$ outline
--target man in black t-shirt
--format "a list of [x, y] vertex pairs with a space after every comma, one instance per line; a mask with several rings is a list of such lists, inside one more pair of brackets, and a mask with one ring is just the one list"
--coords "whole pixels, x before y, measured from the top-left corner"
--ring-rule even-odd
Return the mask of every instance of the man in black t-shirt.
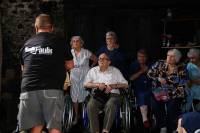
[[19, 122], [19, 130], [31, 130], [31, 133], [40, 133], [44, 125], [46, 126], [50, 133], [61, 133], [62, 126], [61, 128], [62, 115], [64, 104], [63, 93], [62, 89], [65, 77], [65, 66], [70, 62], [71, 65], [72, 56], [69, 51], [65, 47], [64, 42], [57, 38], [53, 33], [53, 25], [49, 15], [45, 14], [41, 14], [36, 18], [35, 25], [36, 35], [29, 39], [22, 48], [20, 54], [21, 54], [22, 76], [20, 102], [18, 118]]

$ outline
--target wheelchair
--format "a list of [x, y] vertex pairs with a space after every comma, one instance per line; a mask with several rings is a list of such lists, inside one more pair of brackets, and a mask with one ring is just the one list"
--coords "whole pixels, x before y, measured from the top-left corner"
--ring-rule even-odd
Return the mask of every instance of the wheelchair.
[[[136, 103], [136, 98], [134, 92], [134, 90], [130, 87], [132, 87], [131, 84], [131, 82], [129, 82], [129, 87], [125, 93], [126, 93], [125, 96], [126, 94], [126, 99], [124, 100], [128, 100], [129, 106], [128, 111], [130, 108], [130, 114], [132, 114], [128, 117], [124, 117], [127, 118], [129, 118], [128, 121], [125, 119], [127, 121], [122, 125], [126, 125], [123, 127], [127, 127], [124, 129], [129, 129], [129, 130], [125, 130], [125, 132], [129, 133], [130, 131], [130, 130], [134, 129], [138, 126], [138, 121], [137, 117], [138, 113], [137, 115], [138, 111], [138, 107]], [[129, 120], [131, 122], [128, 122]]]
[[63, 132], [67, 132], [71, 129], [73, 120], [73, 117], [74, 115], [72, 101], [70, 95], [68, 92], [66, 92], [64, 100], [64, 110], [62, 118]]
[[[120, 90], [120, 95], [121, 95], [120, 99], [121, 103], [117, 108], [117, 110], [115, 114], [115, 120], [113, 124], [113, 125], [116, 129], [120, 129], [121, 131], [125, 131], [127, 133], [131, 132], [131, 105], [128, 94], [128, 89], [126, 90], [121, 89], [123, 90], [118, 89]], [[88, 131], [89, 131], [89, 121], [87, 109], [87, 104], [91, 96], [91, 92], [89, 96], [88, 96], [83, 104], [83, 108], [82, 115], [84, 128]], [[101, 114], [105, 111], [102, 110], [98, 113]]]
[[[134, 89], [130, 81], [129, 84], [128, 95], [129, 99], [128, 97], [131, 107], [131, 114], [132, 112], [131, 119], [131, 125], [132, 129], [138, 131], [138, 130], [142, 130], [143, 127], [142, 118], [141, 114], [140, 109], [137, 104], [137, 99], [135, 95]], [[152, 106], [152, 102], [150, 102], [150, 105], [148, 109], [148, 117], [151, 124], [151, 126], [149, 130], [148, 131], [148, 132], [153, 133], [156, 127], [156, 123], [157, 123], [155, 116], [153, 112]]]

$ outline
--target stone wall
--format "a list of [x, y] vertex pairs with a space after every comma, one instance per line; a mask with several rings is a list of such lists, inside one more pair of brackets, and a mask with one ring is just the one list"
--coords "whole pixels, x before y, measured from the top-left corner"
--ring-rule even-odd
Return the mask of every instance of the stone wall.
[[[12, 132], [16, 127], [17, 120], [16, 120], [18, 100], [19, 95], [20, 91], [20, 82], [21, 78], [20, 77], [21, 73], [20, 66], [19, 54], [20, 48], [24, 45], [25, 41], [35, 34], [34, 25], [34, 21], [36, 16], [41, 13], [49, 13], [53, 18], [56, 26], [55, 31], [63, 35], [64, 31], [64, 17], [63, 5], [61, 0], [42, 0], [44, 1], [38, 0], [0, 0], [0, 69], [0, 86], [3, 88], [0, 88], [0, 100], [4, 101], [1, 103], [3, 111], [0, 112], [7, 112], [3, 116], [0, 121], [0, 128], [1, 126], [0, 132], [4, 133], [8, 132]], [[1, 55], [3, 55], [2, 60], [3, 64], [1, 64]], [[1, 46], [3, 49], [3, 54], [1, 51]], [[1, 35], [2, 30], [2, 37]]]
[[[10, 62], [12, 62], [8, 64], [13, 64], [19, 63], [19, 58], [18, 54], [20, 49], [28, 38], [35, 34], [34, 27], [34, 21], [36, 16], [41, 13], [49, 13], [55, 21], [55, 26], [56, 26], [55, 30], [61, 34], [65, 33], [64, 32], [64, 27], [63, 29], [64, 21], [63, 4], [62, 0], [42, 0], [44, 1], [38, 0], [2, 0], [0, 8], [1, 8], [2, 14], [1, 25], [2, 23], [3, 44], [5, 49], [4, 53], [4, 60], [6, 60]], [[9, 58], [7, 57], [11, 57], [11, 59], [5, 59], [5, 58]], [[8, 55], [7, 54], [13, 54], [11, 55], [6, 56]]]
[[[1, 26], [1, 22], [0, 25], [0, 74], [2, 70], [2, 37]], [[1, 75], [0, 77], [0, 92], [1, 94]], [[0, 19], [1, 17], [1, 9], [0, 11]], [[1, 99], [1, 95], [0, 94], [0, 99]]]

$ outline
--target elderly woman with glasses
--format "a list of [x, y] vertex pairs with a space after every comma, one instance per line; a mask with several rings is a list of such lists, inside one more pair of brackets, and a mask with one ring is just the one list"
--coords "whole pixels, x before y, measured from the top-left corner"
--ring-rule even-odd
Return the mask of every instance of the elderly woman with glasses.
[[185, 99], [185, 90], [187, 87], [188, 77], [187, 79], [186, 65], [182, 64], [179, 63], [181, 58], [181, 53], [179, 50], [175, 49], [171, 49], [167, 52], [167, 56], [166, 60], [161, 60], [155, 63], [147, 73], [150, 79], [152, 79], [152, 90], [153, 94], [152, 103], [153, 111], [155, 114], [157, 125], [160, 130], [160, 132], [164, 133], [167, 132], [171, 132], [176, 129], [176, 124], [178, 117], [179, 113], [179, 107], [183, 99]]
[[189, 76], [191, 87], [191, 93], [193, 101], [193, 105], [196, 106], [194, 105], [200, 104], [200, 50], [198, 49], [197, 49], [194, 48], [190, 49], [187, 55], [190, 60], [190, 61], [187, 66], [187, 71], [188, 69]]

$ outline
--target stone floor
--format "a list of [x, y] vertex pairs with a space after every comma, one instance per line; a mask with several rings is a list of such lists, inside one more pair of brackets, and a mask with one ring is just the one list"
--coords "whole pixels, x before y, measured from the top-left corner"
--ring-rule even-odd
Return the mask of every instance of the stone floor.
[[[18, 96], [15, 97], [10, 99], [9, 97], [3, 98], [0, 102], [0, 133], [11, 133], [16, 129], [17, 125], [17, 119], [18, 106], [19, 100]], [[82, 121], [79, 121], [79, 123], [71, 128], [71, 130], [67, 132], [69, 133], [85, 133], [89, 132], [83, 127]], [[146, 131], [145, 131], [141, 123], [142, 122], [137, 122], [140, 124], [136, 126], [138, 127], [133, 127], [131, 130], [131, 132], [138, 133], [150, 133]], [[111, 133], [125, 133], [125, 131], [119, 129], [113, 128], [111, 131]], [[138, 121], [142, 119], [140, 118], [139, 118]], [[154, 133], [152, 130], [151, 133]]]

